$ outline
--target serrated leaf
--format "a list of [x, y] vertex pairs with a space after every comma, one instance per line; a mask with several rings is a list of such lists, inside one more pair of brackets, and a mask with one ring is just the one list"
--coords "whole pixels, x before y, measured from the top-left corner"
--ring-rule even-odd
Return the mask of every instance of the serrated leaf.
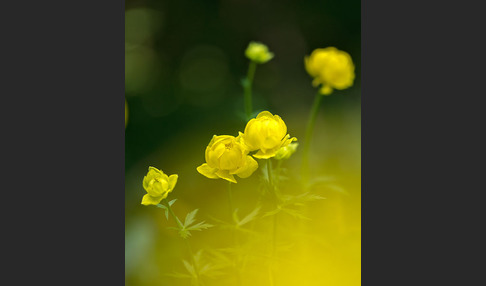
[[297, 218], [305, 220], [311, 220], [311, 219], [303, 215], [303, 214], [296, 210], [287, 208], [283, 208], [282, 211], [296, 218]]
[[223, 272], [218, 270], [222, 269], [222, 267], [217, 267], [216, 265], [209, 263], [207, 263], [199, 269], [199, 274], [211, 278], [217, 277], [226, 274]]
[[191, 226], [190, 226], [186, 228], [187, 230], [196, 231], [194, 230], [200, 231], [208, 228], [213, 227], [213, 225], [206, 223], [204, 222], [206, 221], [203, 221]]
[[185, 221], [184, 223], [184, 227], [188, 227], [190, 225], [195, 221], [195, 217], [198, 211], [198, 209], [196, 209], [186, 215]]
[[192, 264], [185, 260], [182, 260], [184, 265], [186, 269], [192, 277], [196, 277], [197, 274], [196, 274], [194, 266]]
[[202, 260], [202, 256], [203, 250], [202, 249], [198, 250], [194, 255], [194, 258], [196, 265], [200, 265]]
[[242, 226], [250, 222], [255, 219], [259, 212], [261, 208], [260, 206], [256, 208], [250, 213], [240, 221], [238, 223], [239, 226]]
[[262, 216], [265, 217], [277, 214], [279, 212], [283, 209], [280, 208], [278, 208], [272, 211], [267, 212]]
[[189, 232], [188, 230], [184, 228], [184, 229], [179, 230], [179, 233], [181, 237], [185, 239], [191, 236], [190, 230]]
[[166, 206], [161, 204], [160, 204], [155, 205], [159, 208], [166, 210], [167, 210], [167, 207]]

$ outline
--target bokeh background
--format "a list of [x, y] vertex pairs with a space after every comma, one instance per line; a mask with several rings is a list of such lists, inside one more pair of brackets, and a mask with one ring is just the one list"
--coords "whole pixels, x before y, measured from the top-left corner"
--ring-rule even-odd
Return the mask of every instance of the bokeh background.
[[[312, 141], [310, 161], [312, 176], [320, 181], [311, 190], [327, 199], [309, 203], [304, 211], [313, 219], [304, 225], [294, 218], [282, 216], [279, 237], [282, 244], [289, 243], [288, 251], [283, 253], [276, 285], [361, 285], [361, 144], [360, 39], [361, 1], [253, 1], [249, 0], [201, 1], [125, 0], [125, 84], [128, 113], [125, 143], [126, 186], [125, 191], [125, 269], [126, 285], [135, 286], [168, 285], [190, 285], [190, 281], [164, 275], [175, 271], [184, 272], [182, 258], [188, 259], [184, 244], [175, 232], [166, 228], [175, 224], [166, 220], [161, 209], [140, 205], [143, 194], [142, 179], [149, 166], [154, 166], [169, 174], [179, 173], [179, 182], [169, 198], [178, 198], [173, 210], [181, 217], [195, 208], [200, 209], [198, 217], [212, 223], [211, 217], [227, 218], [227, 185], [224, 181], [207, 179], [195, 170], [204, 160], [204, 151], [212, 135], [235, 135], [245, 127], [242, 87], [239, 82], [247, 74], [248, 64], [243, 52], [251, 40], [266, 43], [275, 56], [271, 61], [257, 67], [253, 89], [253, 110], [268, 110], [281, 116], [286, 123], [290, 134], [303, 142], [306, 123], [316, 91], [304, 68], [303, 58], [317, 48], [333, 46], [350, 53], [356, 67], [356, 79], [353, 87], [323, 98]], [[252, 209], [257, 193], [258, 177], [254, 175], [248, 179], [239, 179], [234, 189], [235, 204], [244, 212]], [[227, 235], [224, 230], [214, 228], [196, 233], [190, 239], [194, 249], [202, 249], [228, 246]], [[265, 270], [255, 265], [254, 274], [246, 278], [246, 285], [267, 285]], [[290, 175], [298, 176], [302, 149], [298, 150], [284, 165]], [[206, 285], [234, 285], [230, 277], [222, 276]], [[303, 236], [293, 236], [292, 228], [305, 229]]]

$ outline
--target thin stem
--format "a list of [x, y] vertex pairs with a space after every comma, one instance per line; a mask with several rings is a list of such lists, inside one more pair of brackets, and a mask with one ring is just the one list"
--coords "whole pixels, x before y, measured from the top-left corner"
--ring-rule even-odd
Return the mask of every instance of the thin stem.
[[302, 170], [302, 178], [304, 183], [307, 183], [308, 178], [309, 174], [309, 149], [316, 118], [318, 113], [320, 103], [323, 96], [321, 93], [317, 92], [312, 107], [309, 119], [307, 124], [304, 143], [301, 172]]
[[277, 260], [277, 256], [276, 258], [277, 253], [276, 249], [277, 233], [277, 217], [278, 213], [277, 213], [273, 215], [273, 226], [272, 245], [272, 264], [271, 262], [272, 267], [271, 271], [272, 277], [272, 285], [275, 285], [275, 276], [276, 278], [275, 271], [275, 264]]
[[[276, 239], [277, 221], [277, 214], [274, 214], [273, 217], [272, 240], [272, 251], [270, 267], [270, 281], [271, 285], [275, 285], [275, 272], [276, 250], [276, 243], [277, 237]], [[269, 179], [271, 189], [274, 200], [275, 208], [278, 208], [278, 203], [279, 199], [278, 192], [277, 188], [275, 184], [274, 172], [271, 158], [267, 160], [267, 168]]]
[[170, 205], [167, 200], [168, 199], [164, 199], [164, 203], [165, 202], [167, 207], [169, 211], [169, 212], [176, 222], [180, 230], [184, 229], [183, 228], [183, 225], [176, 215], [175, 214], [172, 209]]
[[250, 61], [248, 72], [245, 85], [244, 86], [244, 91], [245, 111], [247, 119], [248, 120], [250, 120], [252, 116], [252, 88], [253, 80], [256, 69], [256, 63], [252, 61]]
[[[228, 197], [230, 214], [230, 218], [236, 225], [236, 221], [234, 221], [233, 216], [234, 210], [232, 193], [231, 182], [229, 182], [228, 187]], [[241, 279], [240, 270], [237, 264], [237, 257], [235, 257], [234, 265], [235, 267], [235, 278], [238, 286], [241, 285]], [[236, 228], [235, 227], [232, 231], [233, 241], [235, 245], [235, 247], [239, 248], [239, 244], [237, 238]]]
[[270, 157], [267, 161], [267, 169], [269, 180], [270, 185], [273, 191], [275, 190], [274, 183], [273, 172], [273, 168], [271, 159]]
[[230, 220], [233, 220], [233, 214], [234, 210], [233, 203], [232, 193], [231, 184], [233, 183], [229, 182], [228, 185], [228, 196], [229, 208], [230, 216]]

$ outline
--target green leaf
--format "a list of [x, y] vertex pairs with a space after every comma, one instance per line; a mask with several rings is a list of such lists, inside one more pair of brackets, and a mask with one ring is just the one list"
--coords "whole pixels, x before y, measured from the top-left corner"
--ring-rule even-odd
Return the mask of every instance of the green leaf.
[[187, 214], [186, 219], [185, 217], [184, 227], [186, 227], [190, 225], [195, 221], [195, 217], [198, 211], [198, 209], [195, 209], [195, 210]]
[[288, 208], [283, 208], [282, 211], [296, 218], [306, 220], [311, 220], [311, 219], [303, 215], [303, 214], [296, 210]]
[[156, 206], [162, 209], [167, 210], [167, 207], [166, 206], [161, 204], [157, 204]]
[[184, 228], [184, 229], [179, 230], [179, 233], [182, 238], [185, 239], [191, 236], [190, 230], [189, 232], [188, 230]]
[[250, 222], [255, 219], [259, 212], [261, 208], [259, 205], [257, 208], [256, 208], [244, 218], [240, 221], [238, 223], [239, 226], [242, 226]]
[[[164, 210], [165, 210], [165, 216], [168, 221], [169, 219], [169, 212], [167, 206], [161, 204], [157, 204], [156, 206]], [[170, 202], [169, 203], [170, 205]]]
[[200, 265], [202, 260], [202, 256], [203, 250], [202, 249], [198, 250], [194, 255], [194, 258], [196, 265]]
[[175, 202], [177, 199], [174, 199], [168, 202], [169, 206], [172, 206]]
[[225, 273], [219, 270], [223, 268], [224, 267], [218, 267], [213, 264], [209, 263], [208, 263], [204, 265], [199, 269], [200, 276], [201, 275], [203, 275], [210, 278], [213, 278], [224, 275]]
[[182, 260], [184, 265], [186, 269], [192, 277], [196, 277], [197, 276], [195, 270], [194, 266], [187, 261], [186, 260]]
[[210, 224], [209, 224], [204, 221], [203, 221], [194, 225], [187, 227], [187, 230], [194, 231], [201, 231], [201, 230], [209, 228], [215, 226]]
[[269, 216], [274, 215], [280, 212], [282, 209], [279, 207], [272, 211], [266, 212], [263, 217], [265, 217]]

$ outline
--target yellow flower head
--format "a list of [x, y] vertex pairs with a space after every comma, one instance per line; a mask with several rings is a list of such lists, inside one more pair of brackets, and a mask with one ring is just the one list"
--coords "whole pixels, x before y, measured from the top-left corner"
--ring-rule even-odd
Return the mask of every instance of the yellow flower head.
[[155, 205], [159, 204], [161, 200], [165, 199], [175, 186], [178, 179], [178, 175], [176, 174], [169, 176], [167, 176], [164, 172], [153, 167], [149, 167], [148, 174], [144, 176], [143, 183], [143, 188], [148, 192], [144, 196], [141, 203], [144, 205]]
[[272, 59], [275, 55], [269, 51], [267, 46], [261, 43], [257, 42], [250, 42], [245, 52], [246, 57], [255, 62], [261, 64], [265, 63]]
[[284, 121], [278, 115], [274, 115], [267, 111], [261, 111], [257, 117], [250, 120], [246, 125], [244, 133], [239, 136], [241, 140], [247, 147], [249, 151], [259, 150], [253, 156], [260, 159], [267, 159], [275, 156], [278, 150], [283, 147], [288, 146], [293, 141], [297, 140], [294, 136], [292, 139], [288, 133], [287, 135], [287, 127]]
[[276, 152], [275, 159], [279, 160], [286, 159], [290, 158], [291, 155], [296, 152], [297, 146], [298, 148], [298, 143], [294, 142], [286, 146], [282, 147]]
[[333, 47], [330, 47], [322, 49], [317, 49], [312, 52], [310, 56], [305, 56], [305, 67], [308, 73], [314, 78], [313, 83], [314, 86], [322, 85], [320, 92], [325, 95], [331, 94], [334, 89], [342, 90], [352, 86], [355, 76], [354, 71], [355, 67], [349, 54]]
[[222, 178], [233, 183], [237, 183], [233, 175], [237, 175], [241, 178], [247, 178], [258, 168], [258, 164], [252, 157], [248, 155], [249, 152], [242, 143], [233, 136], [225, 135], [218, 136], [214, 135], [206, 149], [205, 154], [206, 163], [203, 164], [197, 168], [197, 171], [206, 177], [214, 179]]

